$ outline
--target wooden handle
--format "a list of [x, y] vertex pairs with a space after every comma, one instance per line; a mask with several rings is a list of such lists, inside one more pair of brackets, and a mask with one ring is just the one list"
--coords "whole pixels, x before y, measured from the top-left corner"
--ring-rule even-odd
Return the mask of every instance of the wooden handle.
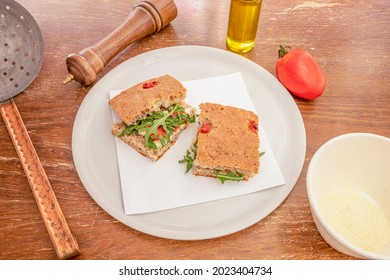
[[120, 52], [132, 43], [141, 38], [159, 31], [171, 22], [177, 15], [177, 9], [173, 0], [142, 0], [135, 5], [133, 11], [130, 13], [125, 22], [100, 42], [94, 46], [84, 49], [78, 54], [71, 54], [67, 57], [66, 62], [69, 75], [64, 81], [64, 84], [72, 80], [79, 82], [84, 85], [91, 85], [96, 79], [97, 74], [101, 71], [108, 62]]
[[81, 253], [76, 240], [72, 234], [67, 224], [64, 216], [56, 198], [46, 174], [36, 152], [14, 101], [11, 99], [0, 104], [0, 111], [19, 157], [40, 211], [59, 259], [66, 259], [74, 257]]

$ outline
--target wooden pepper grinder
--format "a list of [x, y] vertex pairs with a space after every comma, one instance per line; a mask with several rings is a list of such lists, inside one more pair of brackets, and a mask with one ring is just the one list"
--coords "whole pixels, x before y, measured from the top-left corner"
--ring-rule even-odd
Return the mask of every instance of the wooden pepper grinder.
[[173, 0], [142, 0], [136, 4], [124, 23], [96, 45], [83, 50], [78, 54], [70, 54], [66, 59], [66, 63], [69, 74], [63, 82], [65, 84], [73, 80], [87, 86], [95, 82], [97, 74], [107, 65], [110, 60], [132, 43], [139, 39], [151, 34], [158, 32], [171, 22], [177, 15], [177, 9]]

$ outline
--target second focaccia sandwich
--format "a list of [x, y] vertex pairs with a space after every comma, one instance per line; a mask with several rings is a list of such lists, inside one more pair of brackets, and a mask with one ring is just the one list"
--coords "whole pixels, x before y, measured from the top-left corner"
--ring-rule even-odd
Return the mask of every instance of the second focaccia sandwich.
[[112, 125], [112, 133], [121, 139], [141, 154], [148, 157], [154, 161], [158, 160], [175, 142], [179, 133], [187, 127], [189, 123], [195, 122], [195, 110], [183, 102], [186, 95], [186, 90], [178, 80], [169, 75], [159, 77], [142, 82], [122, 92], [110, 100], [109, 103], [113, 110], [118, 114], [122, 121]]
[[227, 180], [239, 181], [242, 180], [247, 180], [257, 174], [259, 170], [259, 148], [260, 142], [258, 132], [258, 116], [253, 112], [233, 107], [210, 103], [202, 103], [200, 106], [200, 114], [199, 119], [200, 127], [196, 139], [184, 159], [180, 161], [182, 163], [187, 162], [187, 172], [193, 165], [193, 174], [203, 176], [214, 177], [220, 179], [222, 183]]

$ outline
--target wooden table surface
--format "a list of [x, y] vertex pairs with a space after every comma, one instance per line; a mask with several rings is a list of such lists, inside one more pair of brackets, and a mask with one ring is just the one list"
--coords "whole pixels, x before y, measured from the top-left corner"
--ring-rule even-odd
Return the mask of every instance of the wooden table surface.
[[[80, 180], [73, 162], [71, 141], [73, 124], [79, 107], [91, 88], [73, 82], [64, 86], [62, 82], [67, 73], [65, 59], [68, 54], [77, 52], [98, 42], [121, 24], [131, 10], [136, 0], [109, 1], [101, 0], [18, 0], [35, 17], [42, 31], [45, 43], [45, 54], [43, 66], [36, 80], [21, 94], [14, 98], [36, 150], [48, 176], [66, 219], [79, 244], [82, 254], [75, 259], [352, 259], [330, 247], [319, 234], [312, 219], [307, 196], [305, 179], [309, 163], [316, 150], [328, 140], [341, 134], [355, 132], [368, 132], [390, 137], [390, 80], [389, 76], [390, 18], [390, 2], [386, 0], [369, 1], [357, 0], [312, 1], [294, 0], [264, 1], [255, 47], [251, 52], [241, 55], [260, 65], [274, 75], [279, 43], [308, 50], [316, 59], [327, 77], [327, 85], [324, 94], [314, 101], [295, 100], [304, 120], [307, 137], [307, 150], [302, 172], [291, 194], [273, 213], [249, 228], [230, 235], [209, 240], [195, 241], [182, 241], [163, 239], [145, 234], [124, 225], [110, 216], [90, 197]], [[4, 124], [0, 121], [0, 259], [56, 259], [57, 257], [37, 207], [20, 162]], [[229, 4], [227, 0], [199, 0], [195, 1], [175, 0], [179, 13], [177, 18], [161, 32], [136, 42], [113, 59], [98, 77], [100, 79], [117, 65], [139, 54], [158, 48], [181, 45], [199, 45], [225, 49], [225, 41]]]

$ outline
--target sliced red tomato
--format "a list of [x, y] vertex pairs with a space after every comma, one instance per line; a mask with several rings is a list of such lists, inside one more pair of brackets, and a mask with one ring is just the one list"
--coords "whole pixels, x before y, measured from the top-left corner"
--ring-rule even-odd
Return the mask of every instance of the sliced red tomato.
[[200, 133], [207, 133], [211, 131], [211, 124], [209, 123], [206, 123], [202, 124], [202, 125], [199, 130]]
[[142, 87], [144, 88], [142, 89], [148, 89], [156, 86], [158, 83], [157, 81], [153, 81], [151, 82], [147, 82], [143, 83]]
[[288, 91], [294, 95], [304, 99], [311, 100], [320, 96], [324, 91], [326, 83], [325, 77], [317, 62], [315, 60], [307, 51], [300, 49], [294, 49], [290, 51], [285, 50], [287, 47], [280, 46], [279, 54], [279, 58], [276, 64], [276, 74], [281, 83], [286, 87]]
[[159, 140], [159, 135], [163, 136], [164, 137], [166, 133], [166, 132], [162, 126], [159, 126], [157, 129], [157, 135], [153, 134], [152, 133], [150, 137], [153, 141], [158, 140]]
[[258, 131], [258, 122], [257, 124], [254, 120], [250, 120], [249, 125], [250, 126], [248, 126], [251, 131], [257, 133]]
[[176, 118], [179, 114], [182, 115], [186, 114], [185, 113], [185, 112], [180, 111], [182, 112], [174, 112], [172, 115], [172, 117]]

